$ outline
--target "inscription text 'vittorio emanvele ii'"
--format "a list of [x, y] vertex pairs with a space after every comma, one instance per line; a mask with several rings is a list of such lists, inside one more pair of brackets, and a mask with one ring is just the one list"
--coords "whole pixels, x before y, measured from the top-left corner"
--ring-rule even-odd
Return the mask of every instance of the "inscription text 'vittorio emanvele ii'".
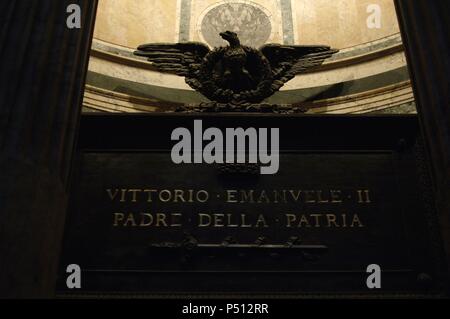
[[[75, 263], [83, 268], [83, 291], [96, 293], [104, 291], [192, 293], [257, 292], [303, 293], [332, 292], [360, 294], [361, 290], [367, 291], [367, 265], [378, 264], [383, 270], [383, 291], [402, 292], [423, 291], [423, 278], [434, 277], [432, 251], [425, 239], [427, 221], [424, 217], [413, 144], [418, 126], [415, 121], [397, 118], [382, 119], [384, 130], [380, 133], [374, 120], [364, 117], [338, 118], [279, 115], [264, 116], [227, 114], [159, 114], [148, 117], [113, 118], [114, 124], [119, 130], [111, 130], [111, 118], [102, 119], [92, 116], [87, 123], [92, 133], [82, 136], [66, 229], [62, 261], [60, 289], [66, 291], [66, 266]], [[199, 116], [205, 127], [219, 129], [224, 132], [231, 127], [283, 127], [284, 134], [279, 147], [278, 170], [276, 174], [260, 174], [261, 163], [195, 162], [194, 153], [190, 164], [175, 164], [171, 157], [172, 142], [170, 134], [174, 127], [188, 128]], [[123, 131], [133, 137], [133, 146], [124, 150]], [[92, 139], [103, 120], [101, 139]], [[150, 138], [162, 132], [163, 142]], [[372, 132], [379, 133], [375, 139]]]
[[[183, 228], [189, 225], [198, 228], [268, 228], [273, 226], [280, 228], [365, 228], [364, 216], [358, 212], [359, 207], [372, 204], [370, 189], [349, 191], [335, 190], [306, 190], [294, 189], [272, 190], [245, 190], [229, 189], [219, 193], [212, 193], [208, 190], [136, 188], [130, 189], [110, 189], [105, 189], [105, 194], [112, 203], [125, 204], [130, 208], [126, 211], [113, 211], [111, 217], [112, 226], [120, 228]], [[223, 211], [199, 210], [193, 214], [187, 214], [182, 211], [168, 211], [162, 208], [154, 211], [151, 207], [155, 204], [159, 206], [167, 203], [204, 204], [208, 205], [214, 203], [216, 207], [220, 202], [228, 204], [229, 210]], [[258, 207], [268, 204], [278, 206], [279, 212], [270, 214], [258, 213]], [[133, 204], [146, 205], [150, 208], [140, 211], [132, 211]], [[287, 210], [283, 208], [283, 204], [297, 204], [300, 209], [296, 210], [291, 209]], [[251, 213], [246, 213], [240, 206], [251, 207]], [[352, 209], [344, 208], [351, 203]], [[320, 207], [327, 205], [326, 212]], [[329, 207], [335, 207], [334, 211]]]

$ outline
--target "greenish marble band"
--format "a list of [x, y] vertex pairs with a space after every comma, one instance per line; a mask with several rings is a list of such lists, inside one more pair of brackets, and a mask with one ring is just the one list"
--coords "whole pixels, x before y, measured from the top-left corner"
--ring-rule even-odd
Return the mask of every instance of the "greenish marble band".
[[284, 44], [291, 45], [295, 44], [294, 33], [293, 17], [292, 6], [291, 0], [281, 0], [280, 4], [281, 8], [282, 20]]
[[[380, 74], [356, 80], [347, 81], [330, 85], [302, 89], [279, 91], [267, 101], [273, 103], [292, 104], [307, 101], [326, 99], [355, 94], [384, 87], [401, 82], [409, 80], [409, 74], [406, 66]], [[87, 77], [87, 84], [96, 87], [116, 92], [138, 97], [154, 99], [161, 101], [176, 103], [197, 103], [207, 101], [201, 94], [194, 91], [188, 90], [169, 88], [144, 84], [112, 77], [90, 71]]]
[[192, 0], [181, 0], [180, 13], [180, 17], [179, 38], [179, 42], [185, 42], [190, 40], [190, 28], [191, 12]]

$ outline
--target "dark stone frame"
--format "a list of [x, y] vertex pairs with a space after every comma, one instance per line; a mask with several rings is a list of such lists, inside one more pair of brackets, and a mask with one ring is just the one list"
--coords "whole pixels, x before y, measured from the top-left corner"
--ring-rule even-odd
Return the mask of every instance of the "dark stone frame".
[[[442, 234], [447, 264], [446, 269], [450, 263], [450, 108], [448, 104], [450, 66], [448, 62], [450, 54], [447, 44], [449, 35], [448, 6], [445, 2], [420, 0], [395, 0], [418, 105], [418, 111], [424, 138], [433, 195], [428, 201], [436, 209]], [[36, 261], [30, 249], [24, 257], [18, 249], [12, 253], [7, 243], [16, 243], [16, 248], [33, 246], [34, 235], [39, 236], [42, 225], [38, 222], [28, 223], [27, 231], [31, 237], [17, 239], [16, 234], [24, 229], [19, 229], [24, 221], [20, 214], [12, 214], [8, 227], [15, 228], [6, 232], [2, 229], [0, 234], [3, 244], [0, 248], [0, 253], [3, 257], [8, 254], [14, 258], [7, 263], [2, 263], [0, 282], [0, 296], [9, 298], [16, 297], [48, 297], [54, 294], [53, 284], [56, 273], [48, 272], [45, 278], [38, 278], [41, 274], [37, 271], [23, 278], [21, 264]], [[58, 142], [63, 143], [67, 154], [71, 154], [74, 147], [77, 123], [81, 109], [81, 97], [84, 89], [85, 71], [89, 57], [88, 50], [91, 43], [97, 0], [77, 0], [87, 12], [81, 44], [85, 48], [77, 58], [79, 65], [85, 66], [80, 74], [78, 68], [64, 69], [66, 76], [73, 76], [65, 104], [61, 104], [58, 115], [63, 119], [59, 125], [46, 128], [40, 119], [52, 117], [56, 114], [45, 110], [37, 117], [33, 118], [32, 108], [15, 108], [6, 112], [23, 118], [28, 128], [33, 127], [47, 139], [53, 138], [55, 134], [49, 135], [49, 129], [63, 136], [66, 131], [74, 130], [71, 138]], [[4, 2], [0, 6], [3, 22], [7, 22], [9, 28], [5, 28], [0, 35], [2, 43], [2, 64], [6, 64], [15, 59], [21, 60], [45, 58], [46, 50], [62, 44], [58, 42], [41, 44], [39, 56], [29, 57], [28, 46], [23, 43], [4, 43], [15, 31], [18, 38], [31, 32], [14, 28], [14, 24], [22, 22], [13, 20], [16, 14], [22, 15], [26, 12], [27, 23], [39, 23], [42, 28], [49, 17], [41, 14], [39, 19], [39, 11], [22, 10], [21, 6], [25, 3], [29, 6], [29, 0]], [[71, 156], [66, 156], [62, 162], [55, 162], [53, 157], [48, 154], [47, 144], [41, 145], [32, 144], [24, 145], [43, 153], [38, 166], [33, 160], [31, 171], [21, 175], [32, 187], [43, 187], [31, 179], [33, 171], [45, 172], [54, 181], [61, 180], [60, 194], [67, 194], [68, 179], [66, 174], [70, 168]], [[26, 151], [7, 149], [0, 143], [2, 171], [12, 179], [11, 169], [20, 169], [20, 162], [10, 162], [4, 167], [4, 161], [17, 156], [23, 157]], [[39, 261], [44, 269], [52, 269], [58, 259], [58, 242], [55, 246], [52, 240], [45, 242], [51, 253], [39, 256]], [[9, 81], [30, 75], [30, 70], [25, 67], [16, 71], [12, 80], [10, 73], [2, 72], [1, 77], [2, 84], [6, 85]], [[1, 108], [9, 108], [17, 100], [17, 95], [1, 93]], [[18, 134], [18, 128], [6, 121], [0, 125], [0, 135]], [[52, 216], [63, 215], [67, 201], [63, 200], [55, 206], [49, 208]], [[16, 91], [25, 96], [31, 88], [27, 82], [17, 84]], [[62, 38], [63, 45], [74, 46], [74, 41], [69, 34]], [[51, 110], [59, 102], [52, 98], [44, 101], [46, 107]], [[1, 207], [14, 207], [14, 202], [5, 197]], [[26, 194], [15, 196], [14, 201], [26, 201]], [[59, 221], [54, 233], [62, 235], [62, 225]], [[56, 1], [53, 9], [61, 8], [60, 4], [69, 1]], [[445, 282], [448, 290], [448, 271]], [[55, 62], [49, 59], [48, 64]]]

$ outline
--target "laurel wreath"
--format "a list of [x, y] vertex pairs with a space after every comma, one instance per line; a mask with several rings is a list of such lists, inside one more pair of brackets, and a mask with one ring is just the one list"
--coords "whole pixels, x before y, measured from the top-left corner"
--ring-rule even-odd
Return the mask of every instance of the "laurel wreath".
[[212, 100], [223, 103], [241, 104], [245, 102], [251, 103], [255, 103], [259, 102], [266, 97], [271, 95], [271, 88], [273, 81], [273, 76], [269, 61], [266, 58], [259, 50], [244, 46], [248, 59], [253, 59], [256, 64], [255, 69], [259, 71], [259, 82], [255, 89], [236, 92], [230, 89], [221, 88], [215, 78], [214, 70], [217, 64], [222, 61], [227, 48], [223, 47], [216, 48], [209, 53], [204, 59], [199, 70], [198, 80], [202, 85], [200, 92]]

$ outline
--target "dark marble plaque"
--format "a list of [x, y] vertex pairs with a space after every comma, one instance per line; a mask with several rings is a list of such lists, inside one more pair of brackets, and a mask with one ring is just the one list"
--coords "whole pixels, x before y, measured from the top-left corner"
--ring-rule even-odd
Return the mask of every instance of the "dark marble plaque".
[[[66, 232], [66, 237], [61, 266], [60, 290], [64, 293], [64, 265], [77, 262], [83, 269], [83, 288], [78, 293], [108, 292], [165, 294], [170, 293], [219, 293], [234, 294], [247, 293], [334, 294], [427, 293], [439, 291], [434, 283], [439, 274], [434, 244], [428, 235], [434, 214], [426, 209], [424, 191], [416, 142], [417, 124], [413, 117], [368, 118], [283, 116], [269, 117], [201, 116], [209, 126], [226, 127], [280, 127], [281, 139], [280, 169], [277, 175], [261, 175], [253, 173], [231, 172], [219, 165], [193, 164], [174, 165], [170, 157], [170, 130], [180, 126], [190, 127], [195, 116], [180, 116], [107, 117], [95, 116], [84, 118]], [[380, 291], [370, 291], [366, 285], [366, 267], [371, 264], [381, 265], [384, 285]], [[374, 131], [382, 123], [384, 131]]]

